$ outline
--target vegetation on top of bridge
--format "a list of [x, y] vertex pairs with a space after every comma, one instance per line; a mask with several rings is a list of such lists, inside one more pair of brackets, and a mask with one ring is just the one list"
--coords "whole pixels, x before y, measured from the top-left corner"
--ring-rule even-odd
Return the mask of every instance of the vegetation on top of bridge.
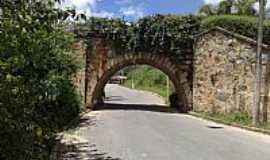
[[174, 58], [178, 55], [182, 55], [184, 53], [191, 53], [193, 42], [191, 35], [194, 35], [198, 33], [200, 25], [200, 18], [195, 16], [156, 15], [154, 16], [149, 16], [141, 19], [136, 22], [127, 22], [123, 20], [119, 19], [92, 18], [83, 25], [87, 27], [89, 35], [87, 39], [91, 41], [92, 37], [101, 36], [108, 41], [119, 48], [133, 52], [139, 52], [137, 51], [145, 52], [150, 51], [170, 53]]
[[[136, 53], [137, 52], [146, 52], [151, 51], [169, 53], [174, 60], [181, 60], [185, 54], [191, 54], [194, 40], [192, 37], [200, 32], [219, 26], [233, 32], [255, 39], [257, 38], [258, 20], [256, 17], [249, 16], [229, 15], [207, 16], [209, 17], [195, 16], [190, 15], [188, 16], [164, 15], [156, 15], [152, 16], [148, 16], [141, 19], [136, 22], [129, 22], [119, 19], [95, 18], [93, 17], [87, 20], [86, 23], [78, 25], [79, 30], [80, 29], [84, 28], [87, 34], [87, 44], [91, 46], [91, 40], [96, 37], [103, 37], [105, 40], [118, 48]], [[269, 44], [270, 41], [270, 22], [268, 19], [265, 24], [264, 41]]]

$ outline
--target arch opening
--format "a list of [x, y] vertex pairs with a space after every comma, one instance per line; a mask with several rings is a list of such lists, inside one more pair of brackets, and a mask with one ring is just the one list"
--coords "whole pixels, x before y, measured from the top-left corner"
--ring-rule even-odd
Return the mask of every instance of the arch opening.
[[170, 106], [170, 97], [175, 91], [173, 83], [169, 79], [166, 74], [161, 71], [160, 70], [147, 65], [133, 65], [124, 68], [113, 75], [106, 85], [104, 92], [103, 98], [105, 103], [114, 104], [125, 104], [148, 105], [161, 105], [166, 107]]
[[113, 76], [118, 72], [123, 69], [127, 67], [136, 65], [138, 66], [145, 65], [150, 66], [160, 71], [166, 75], [167, 75], [169, 79], [173, 85], [175, 90], [175, 94], [177, 98], [177, 104], [179, 111], [184, 112], [186, 112], [186, 103], [187, 105], [185, 91], [179, 80], [179, 79], [176, 73], [171, 71], [169, 67], [161, 65], [150, 60], [151, 61], [140, 60], [136, 59], [138, 60], [129, 60], [122, 63], [115, 64], [109, 68], [105, 70], [99, 79], [96, 85], [94, 90], [92, 99], [92, 103], [94, 107], [103, 103], [102, 96], [106, 85], [111, 78]]

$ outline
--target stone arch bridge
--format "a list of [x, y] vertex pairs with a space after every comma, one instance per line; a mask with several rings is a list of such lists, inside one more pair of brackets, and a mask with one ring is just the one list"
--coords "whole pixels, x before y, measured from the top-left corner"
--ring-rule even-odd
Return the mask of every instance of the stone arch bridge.
[[[82, 95], [85, 106], [91, 109], [101, 101], [102, 92], [106, 84], [110, 77], [123, 68], [131, 65], [142, 64], [149, 65], [162, 71], [168, 76], [173, 83], [178, 97], [178, 103], [184, 111], [192, 110], [199, 111], [225, 113], [235, 111], [243, 111], [251, 113], [253, 101], [255, 75], [254, 68], [255, 65], [256, 41], [252, 39], [218, 27], [204, 32], [194, 37], [194, 43], [193, 48], [188, 51], [182, 51], [186, 53], [179, 57], [177, 62], [165, 51], [156, 51], [155, 49], [145, 52], [132, 52], [117, 48], [107, 42], [104, 38], [98, 37], [91, 40], [92, 44], [90, 49], [83, 47], [83, 43], [79, 41], [75, 44], [75, 48], [81, 49], [80, 60], [85, 62], [85, 67], [75, 77], [75, 83]], [[262, 93], [264, 100], [262, 104], [264, 114], [270, 114], [269, 103], [268, 103], [270, 79], [270, 46], [263, 43], [263, 86], [264, 90]]]
[[85, 48], [82, 46], [82, 42], [77, 42], [74, 47], [82, 50], [83, 55], [81, 56], [82, 60], [86, 62], [84, 70], [80, 72], [80, 76], [77, 76], [76, 80], [79, 88], [83, 97], [85, 106], [88, 108], [92, 109], [98, 104], [102, 101], [102, 92], [106, 84], [112, 76], [120, 70], [128, 66], [135, 65], [147, 65], [151, 66], [160, 70], [168, 76], [171, 81], [174, 85], [178, 98], [178, 103], [181, 107], [183, 111], [187, 111], [187, 110], [192, 108], [192, 54], [188, 54], [179, 62], [177, 62], [170, 57], [168, 53], [164, 52], [151, 51], [145, 52], [132, 52], [123, 50], [119, 50], [119, 48], [116, 48], [108, 43], [102, 38], [95, 38], [92, 43], [91, 48]]

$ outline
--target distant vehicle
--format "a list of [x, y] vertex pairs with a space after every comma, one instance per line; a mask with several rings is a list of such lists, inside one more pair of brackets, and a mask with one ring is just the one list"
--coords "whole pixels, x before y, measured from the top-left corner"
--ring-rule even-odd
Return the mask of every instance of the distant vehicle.
[[110, 80], [109, 81], [110, 84], [121, 84], [128, 78], [126, 76], [122, 76], [118, 75], [116, 76], [112, 76]]

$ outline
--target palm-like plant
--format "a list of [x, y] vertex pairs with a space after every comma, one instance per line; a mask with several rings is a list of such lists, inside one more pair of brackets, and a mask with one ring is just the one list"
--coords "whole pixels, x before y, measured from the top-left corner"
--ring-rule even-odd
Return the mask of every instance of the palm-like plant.
[[217, 14], [219, 15], [228, 14], [232, 14], [233, 0], [225, 0], [227, 1], [223, 1], [219, 3], [216, 9]]
[[210, 4], [206, 4], [202, 6], [199, 11], [199, 14], [206, 16], [216, 15], [216, 11], [214, 6]]
[[235, 12], [239, 15], [247, 15], [252, 16], [256, 15], [256, 11], [254, 7], [254, 5], [256, 2], [256, 0], [235, 0], [233, 5], [234, 5], [235, 8], [237, 12]]

